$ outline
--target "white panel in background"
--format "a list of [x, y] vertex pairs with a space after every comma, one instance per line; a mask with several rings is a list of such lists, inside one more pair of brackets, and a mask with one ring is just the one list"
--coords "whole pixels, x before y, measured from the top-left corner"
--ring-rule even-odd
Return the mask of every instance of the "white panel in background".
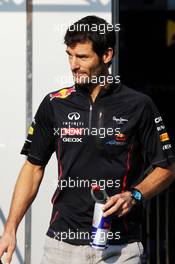
[[[78, 0], [74, 1], [70, 0], [59, 0], [59, 3], [58, 0], [49, 0], [51, 1], [45, 0], [34, 0], [33, 3], [36, 4], [43, 5], [41, 4], [58, 5], [56, 4], [61, 5], [75, 5], [79, 4], [84, 5], [82, 4], [86, 5], [89, 3], [85, 0]], [[94, 0], [91, 1], [94, 2]]]
[[[3, 217], [7, 218], [8, 213], [13, 190], [20, 169], [25, 159], [19, 154], [25, 138], [25, 100], [26, 78], [26, 16], [25, 12], [16, 13], [0, 12], [0, 118], [1, 122], [0, 129], [0, 172], [1, 176], [0, 189], [0, 235], [3, 231]], [[24, 259], [24, 220], [18, 230], [17, 237], [18, 247], [13, 258], [12, 264], [22, 264], [19, 257], [20, 254]], [[17, 258], [16, 252], [18, 256]]]
[[[43, 5], [41, 4], [58, 5], [56, 4], [63, 5], [83, 5], [96, 4], [97, 2], [97, 0], [78, 0], [74, 1], [70, 0], [49, 0], [51, 1], [45, 0], [33, 0], [33, 3], [36, 4]], [[110, 0], [99, 0], [99, 3], [104, 4], [104, 5], [110, 2]]]
[[[64, 80], [64, 76], [71, 76], [71, 74], [69, 66], [63, 38], [66, 30], [60, 32], [61, 25], [66, 25], [83, 17], [89, 15], [96, 15], [105, 19], [109, 22], [111, 22], [111, 16], [110, 9], [103, 13], [98, 12], [96, 13], [79, 12], [77, 7], [77, 12], [46, 12], [42, 13], [34, 12], [33, 39], [33, 86], [34, 90], [33, 95], [33, 113], [35, 113], [43, 97], [50, 92], [72, 84], [72, 80]], [[56, 162], [55, 153], [46, 168], [46, 172], [37, 197], [33, 206], [32, 217], [32, 264], [40, 262], [43, 251], [43, 249], [45, 234], [48, 228], [51, 214], [52, 205], [50, 201], [57, 184], [57, 162]], [[79, 2], [83, 5], [84, 1], [71, 1], [71, 4]], [[67, 1], [63, 1], [59, 0], [59, 4], [64, 3], [65, 5]], [[53, 1], [47, 1], [49, 4]]]

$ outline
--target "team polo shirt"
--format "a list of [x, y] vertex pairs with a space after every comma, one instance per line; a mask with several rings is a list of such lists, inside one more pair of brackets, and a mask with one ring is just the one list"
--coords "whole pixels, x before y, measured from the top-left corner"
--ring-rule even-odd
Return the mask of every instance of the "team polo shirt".
[[[83, 89], [75, 85], [71, 87], [61, 89], [57, 91], [50, 93], [44, 98], [39, 107], [32, 123], [29, 129], [28, 135], [23, 147], [21, 153], [26, 155], [29, 162], [36, 165], [46, 166], [52, 154], [55, 152], [58, 165], [58, 184], [52, 199], [53, 208], [49, 227], [47, 231], [47, 235], [53, 238], [77, 245], [89, 245], [91, 238], [91, 231], [94, 207], [94, 202], [90, 192], [91, 188], [91, 184], [98, 184], [111, 196], [125, 191], [136, 185], [143, 180], [147, 173], [156, 167], [167, 168], [174, 162], [174, 156], [171, 149], [171, 144], [162, 119], [155, 105], [149, 97], [131, 89], [122, 84], [118, 84], [112, 83], [107, 90], [101, 90], [94, 103], [91, 100], [88, 89]], [[121, 244], [140, 240], [140, 224], [142, 220], [142, 206], [134, 206], [127, 215], [119, 218], [114, 214], [112, 216], [112, 222], [108, 244]]]

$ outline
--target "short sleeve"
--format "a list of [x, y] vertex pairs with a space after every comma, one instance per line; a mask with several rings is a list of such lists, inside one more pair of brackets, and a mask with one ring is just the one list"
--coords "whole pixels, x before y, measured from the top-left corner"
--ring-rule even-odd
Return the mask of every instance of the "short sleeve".
[[51, 156], [54, 151], [54, 146], [53, 125], [53, 115], [50, 103], [49, 99], [48, 101], [48, 96], [46, 96], [41, 103], [38, 109], [30, 127], [29, 128], [27, 137], [21, 151], [21, 154], [28, 156], [27, 158], [32, 164], [45, 166], [48, 162]]
[[146, 97], [146, 102], [144, 102], [140, 119], [139, 128], [139, 138], [145, 154], [147, 159], [149, 163], [153, 168], [156, 167], [168, 168], [170, 166], [175, 162], [175, 158], [170, 141], [169, 136], [167, 132], [161, 116], [157, 108], [151, 99]]

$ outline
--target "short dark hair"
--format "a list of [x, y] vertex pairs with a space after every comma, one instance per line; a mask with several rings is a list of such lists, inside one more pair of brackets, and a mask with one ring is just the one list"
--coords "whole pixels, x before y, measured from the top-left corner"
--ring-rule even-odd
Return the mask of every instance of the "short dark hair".
[[[95, 16], [87, 16], [72, 24], [67, 30], [64, 39], [64, 43], [68, 46], [73, 46], [77, 44], [78, 43], [83, 43], [86, 41], [91, 41], [94, 52], [100, 57], [106, 52], [109, 47], [113, 49], [113, 57], [115, 53], [116, 36], [115, 31], [112, 25], [110, 24], [105, 20], [99, 17]], [[101, 25], [102, 25], [105, 32], [101, 33]], [[108, 64], [108, 68], [111, 64], [111, 60]], [[108, 30], [109, 25], [110, 26], [110, 30]]]

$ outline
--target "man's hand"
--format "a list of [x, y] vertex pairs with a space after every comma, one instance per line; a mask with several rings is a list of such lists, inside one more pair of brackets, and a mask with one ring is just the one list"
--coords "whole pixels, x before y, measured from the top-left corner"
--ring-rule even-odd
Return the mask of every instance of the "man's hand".
[[131, 192], [127, 191], [122, 193], [121, 193], [110, 197], [106, 203], [104, 204], [103, 208], [105, 212], [104, 212], [103, 216], [105, 217], [112, 214], [116, 214], [119, 218], [120, 217], [128, 213], [131, 208], [133, 207], [134, 203], [133, 199], [131, 197]]
[[7, 264], [11, 263], [13, 253], [15, 249], [16, 245], [16, 237], [15, 233], [11, 232], [5, 231], [1, 239], [0, 240], [0, 258], [2, 257], [5, 252], [7, 252], [6, 257], [6, 261], [5, 263]]
[[11, 261], [12, 255], [15, 249], [16, 243], [16, 234], [18, 226], [26, 212], [28, 208], [32, 203], [36, 196], [44, 174], [44, 167], [30, 163], [29, 161], [26, 161], [23, 166], [18, 177], [13, 194], [10, 210], [5, 227], [3, 235], [0, 241], [0, 258], [7, 251], [6, 262], [9, 264]]

